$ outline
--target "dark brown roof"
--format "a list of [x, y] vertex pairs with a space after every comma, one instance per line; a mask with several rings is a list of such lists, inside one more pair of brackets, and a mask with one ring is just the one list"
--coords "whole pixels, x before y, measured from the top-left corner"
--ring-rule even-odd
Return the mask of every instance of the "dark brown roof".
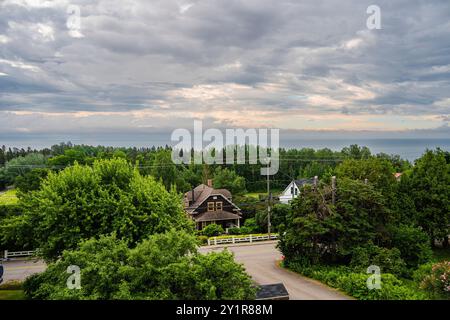
[[[214, 189], [204, 184], [202, 184], [193, 189], [194, 195], [194, 203], [193, 203], [187, 208], [185, 209], [190, 211], [195, 209], [200, 205], [211, 195], [221, 195], [230, 200], [231, 198], [231, 194], [228, 190], [224, 189]], [[191, 203], [192, 199], [192, 190], [185, 193], [185, 196]]]
[[229, 220], [234, 220], [242, 218], [237, 214], [226, 211], [212, 211], [208, 212], [208, 211], [193, 217], [196, 222], [207, 221]]

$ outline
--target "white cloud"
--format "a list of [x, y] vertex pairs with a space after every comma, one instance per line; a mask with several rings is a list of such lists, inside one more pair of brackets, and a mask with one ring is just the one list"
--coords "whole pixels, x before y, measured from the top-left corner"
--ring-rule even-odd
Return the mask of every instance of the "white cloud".
[[0, 44], [5, 44], [9, 42], [10, 40], [10, 38], [4, 35], [1, 35], [0, 33]]
[[[367, 0], [352, 0], [336, 6], [320, 6], [313, 0], [299, 2], [287, 0], [230, 1], [160, 0], [118, 0], [74, 1], [81, 9], [82, 31], [70, 30], [67, 25], [69, 1], [7, 0], [1, 3], [0, 18], [0, 85], [1, 89], [0, 109], [31, 114], [12, 114], [19, 119], [38, 119], [43, 128], [64, 126], [66, 119], [75, 127], [79, 124], [94, 129], [97, 121], [117, 127], [145, 126], [157, 127], [184, 124], [192, 117], [199, 117], [215, 123], [264, 126], [274, 124], [286, 128], [293, 128], [297, 125], [319, 128], [358, 128], [390, 126], [415, 127], [437, 126], [449, 110], [450, 86], [448, 47], [448, 13], [450, 2], [443, 1], [425, 5], [421, 0], [411, 0], [410, 6], [381, 0], [380, 7], [389, 3], [389, 10], [383, 13], [383, 30], [365, 30]], [[26, 127], [25, 123], [4, 122], [7, 128]], [[397, 117], [393, 123], [373, 120], [389, 116]], [[419, 116], [422, 122], [410, 116]]]
[[33, 65], [27, 64], [20, 61], [14, 61], [2, 59], [0, 59], [0, 64], [5, 64], [11, 66], [11, 67], [25, 70], [29, 70], [35, 72], [39, 72], [40, 70], [40, 68]]

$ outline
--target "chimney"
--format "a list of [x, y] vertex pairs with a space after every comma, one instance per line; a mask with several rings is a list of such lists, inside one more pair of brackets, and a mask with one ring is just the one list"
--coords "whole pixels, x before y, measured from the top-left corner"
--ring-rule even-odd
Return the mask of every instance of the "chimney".
[[191, 193], [192, 191], [192, 203], [196, 202], [195, 201], [195, 194], [194, 189], [193, 187]]
[[207, 182], [208, 187], [211, 187], [212, 189], [213, 181], [212, 179], [208, 179]]

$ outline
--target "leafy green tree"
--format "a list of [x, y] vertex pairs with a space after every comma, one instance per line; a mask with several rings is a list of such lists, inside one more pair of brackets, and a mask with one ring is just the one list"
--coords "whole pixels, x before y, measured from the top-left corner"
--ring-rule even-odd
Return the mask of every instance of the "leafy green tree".
[[[58, 261], [49, 265], [46, 271], [32, 276], [26, 280], [24, 287], [27, 297], [34, 299], [148, 299], [152, 300], [169, 299], [173, 300], [184, 299], [188, 300], [219, 299], [223, 300], [232, 299], [253, 299], [255, 295], [255, 289], [252, 284], [251, 278], [246, 274], [243, 267], [235, 262], [232, 254], [226, 251], [220, 253], [198, 254], [195, 237], [183, 231], [171, 230], [163, 234], [152, 235], [149, 239], [140, 243], [133, 249], [129, 249], [127, 243], [112, 236], [101, 236], [98, 240], [92, 239], [81, 243], [78, 250], [65, 251]], [[81, 273], [81, 290], [69, 290], [66, 285], [68, 275], [66, 271], [69, 265], [76, 265], [80, 267]]]
[[23, 175], [35, 168], [41, 168], [46, 166], [47, 161], [45, 156], [41, 154], [37, 153], [31, 153], [24, 156], [17, 157], [12, 159], [6, 163], [5, 167], [0, 169], [0, 185], [6, 186], [13, 184], [15, 179], [19, 176]]
[[380, 153], [376, 155], [377, 158], [382, 159], [388, 160], [392, 165], [395, 171], [400, 173], [405, 171], [411, 169], [412, 167], [411, 163], [407, 160], [402, 159], [399, 155], [389, 155], [384, 153]]
[[24, 193], [32, 191], [39, 190], [42, 180], [46, 178], [49, 172], [49, 170], [45, 168], [37, 168], [15, 178], [14, 184], [17, 189]]
[[62, 155], [58, 155], [53, 157], [48, 160], [50, 166], [58, 168], [63, 168], [67, 166], [72, 165], [75, 163], [82, 164], [91, 164], [94, 160], [94, 158], [90, 157], [81, 149], [66, 149]]
[[304, 263], [326, 263], [344, 261], [351, 256], [355, 247], [364, 246], [368, 243], [378, 244], [386, 240], [385, 226], [389, 219], [389, 213], [382, 196], [372, 185], [367, 185], [362, 182], [345, 179], [339, 179], [335, 206], [331, 202], [331, 190], [330, 186], [324, 186], [315, 191], [311, 188], [305, 187], [300, 195], [292, 201], [292, 210], [286, 220], [287, 225], [281, 234], [279, 246], [287, 260], [303, 259]]
[[241, 194], [246, 192], [245, 181], [243, 177], [237, 175], [235, 171], [225, 168], [217, 167], [214, 173], [214, 178], [213, 182], [214, 184], [214, 188], [224, 188], [229, 190], [233, 194]]
[[[439, 239], [446, 239], [450, 232], [450, 163], [447, 162], [445, 154], [442, 150], [438, 149], [434, 151], [430, 150], [426, 151], [424, 155], [416, 161], [415, 165], [410, 175], [402, 178], [401, 183], [408, 186], [403, 191], [410, 195], [408, 196], [413, 200], [416, 213], [415, 216], [416, 223], [424, 229], [432, 240]], [[448, 246], [448, 241], [444, 243]]]
[[350, 159], [343, 161], [336, 169], [336, 176], [339, 178], [348, 178], [354, 180], [365, 181], [366, 178], [369, 183], [375, 186], [379, 190], [383, 191], [385, 190], [390, 192], [393, 186], [396, 182], [394, 175], [394, 169], [392, 165], [388, 160], [380, 158], [371, 158], [367, 159], [361, 160]]
[[2, 242], [14, 239], [19, 243], [30, 243], [40, 250], [43, 257], [48, 260], [57, 259], [64, 249], [74, 249], [79, 241], [104, 234], [109, 234], [114, 231], [120, 239], [126, 239], [131, 245], [152, 234], [163, 232], [172, 228], [187, 229], [193, 227], [184, 214], [178, 194], [166, 191], [164, 186], [150, 177], [142, 177], [137, 170], [121, 158], [111, 160], [97, 160], [92, 167], [75, 164], [57, 173], [49, 173], [47, 179], [43, 181], [39, 190], [23, 195], [21, 202], [24, 211], [23, 215], [4, 220], [1, 229]]
[[352, 159], [367, 159], [371, 157], [371, 153], [369, 149], [370, 148], [364, 147], [366, 146], [360, 147], [357, 145], [351, 145], [351, 146], [343, 148], [341, 152], [345, 157]]
[[391, 231], [392, 246], [397, 248], [400, 250], [402, 259], [404, 260], [409, 268], [416, 268], [420, 265], [427, 263], [432, 257], [432, 251], [429, 236], [419, 228], [412, 225], [399, 225], [401, 226], [391, 228], [390, 233]]
[[[290, 205], [284, 204], [276, 204], [272, 207], [271, 214], [271, 221], [272, 231], [277, 232], [285, 228], [286, 222], [287, 224], [287, 219], [291, 209]], [[257, 211], [256, 217], [256, 221], [259, 226], [262, 230], [267, 231], [267, 226], [268, 222], [267, 215], [267, 209], [263, 210]]]
[[183, 179], [183, 174], [179, 172], [185, 168], [182, 165], [178, 166], [173, 163], [170, 150], [159, 150], [154, 156], [151, 167], [150, 173], [155, 179], [159, 180], [163, 183], [167, 190], [170, 190], [174, 185], [178, 191], [184, 192], [190, 189], [190, 185]]
[[375, 265], [380, 267], [382, 273], [390, 273], [401, 276], [405, 273], [406, 264], [402, 258], [400, 250], [397, 248], [387, 248], [376, 246], [371, 243], [367, 243], [364, 247], [355, 247], [353, 250], [352, 257], [350, 265], [355, 271], [363, 273], [366, 272], [367, 268], [372, 265]]

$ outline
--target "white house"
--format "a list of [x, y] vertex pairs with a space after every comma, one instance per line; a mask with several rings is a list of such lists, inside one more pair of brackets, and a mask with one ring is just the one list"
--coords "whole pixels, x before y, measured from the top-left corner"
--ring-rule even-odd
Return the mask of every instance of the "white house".
[[280, 203], [287, 204], [292, 200], [298, 196], [303, 185], [308, 184], [313, 184], [313, 179], [298, 179], [300, 180], [295, 180], [291, 181], [289, 185], [286, 188], [281, 194], [279, 198]]

